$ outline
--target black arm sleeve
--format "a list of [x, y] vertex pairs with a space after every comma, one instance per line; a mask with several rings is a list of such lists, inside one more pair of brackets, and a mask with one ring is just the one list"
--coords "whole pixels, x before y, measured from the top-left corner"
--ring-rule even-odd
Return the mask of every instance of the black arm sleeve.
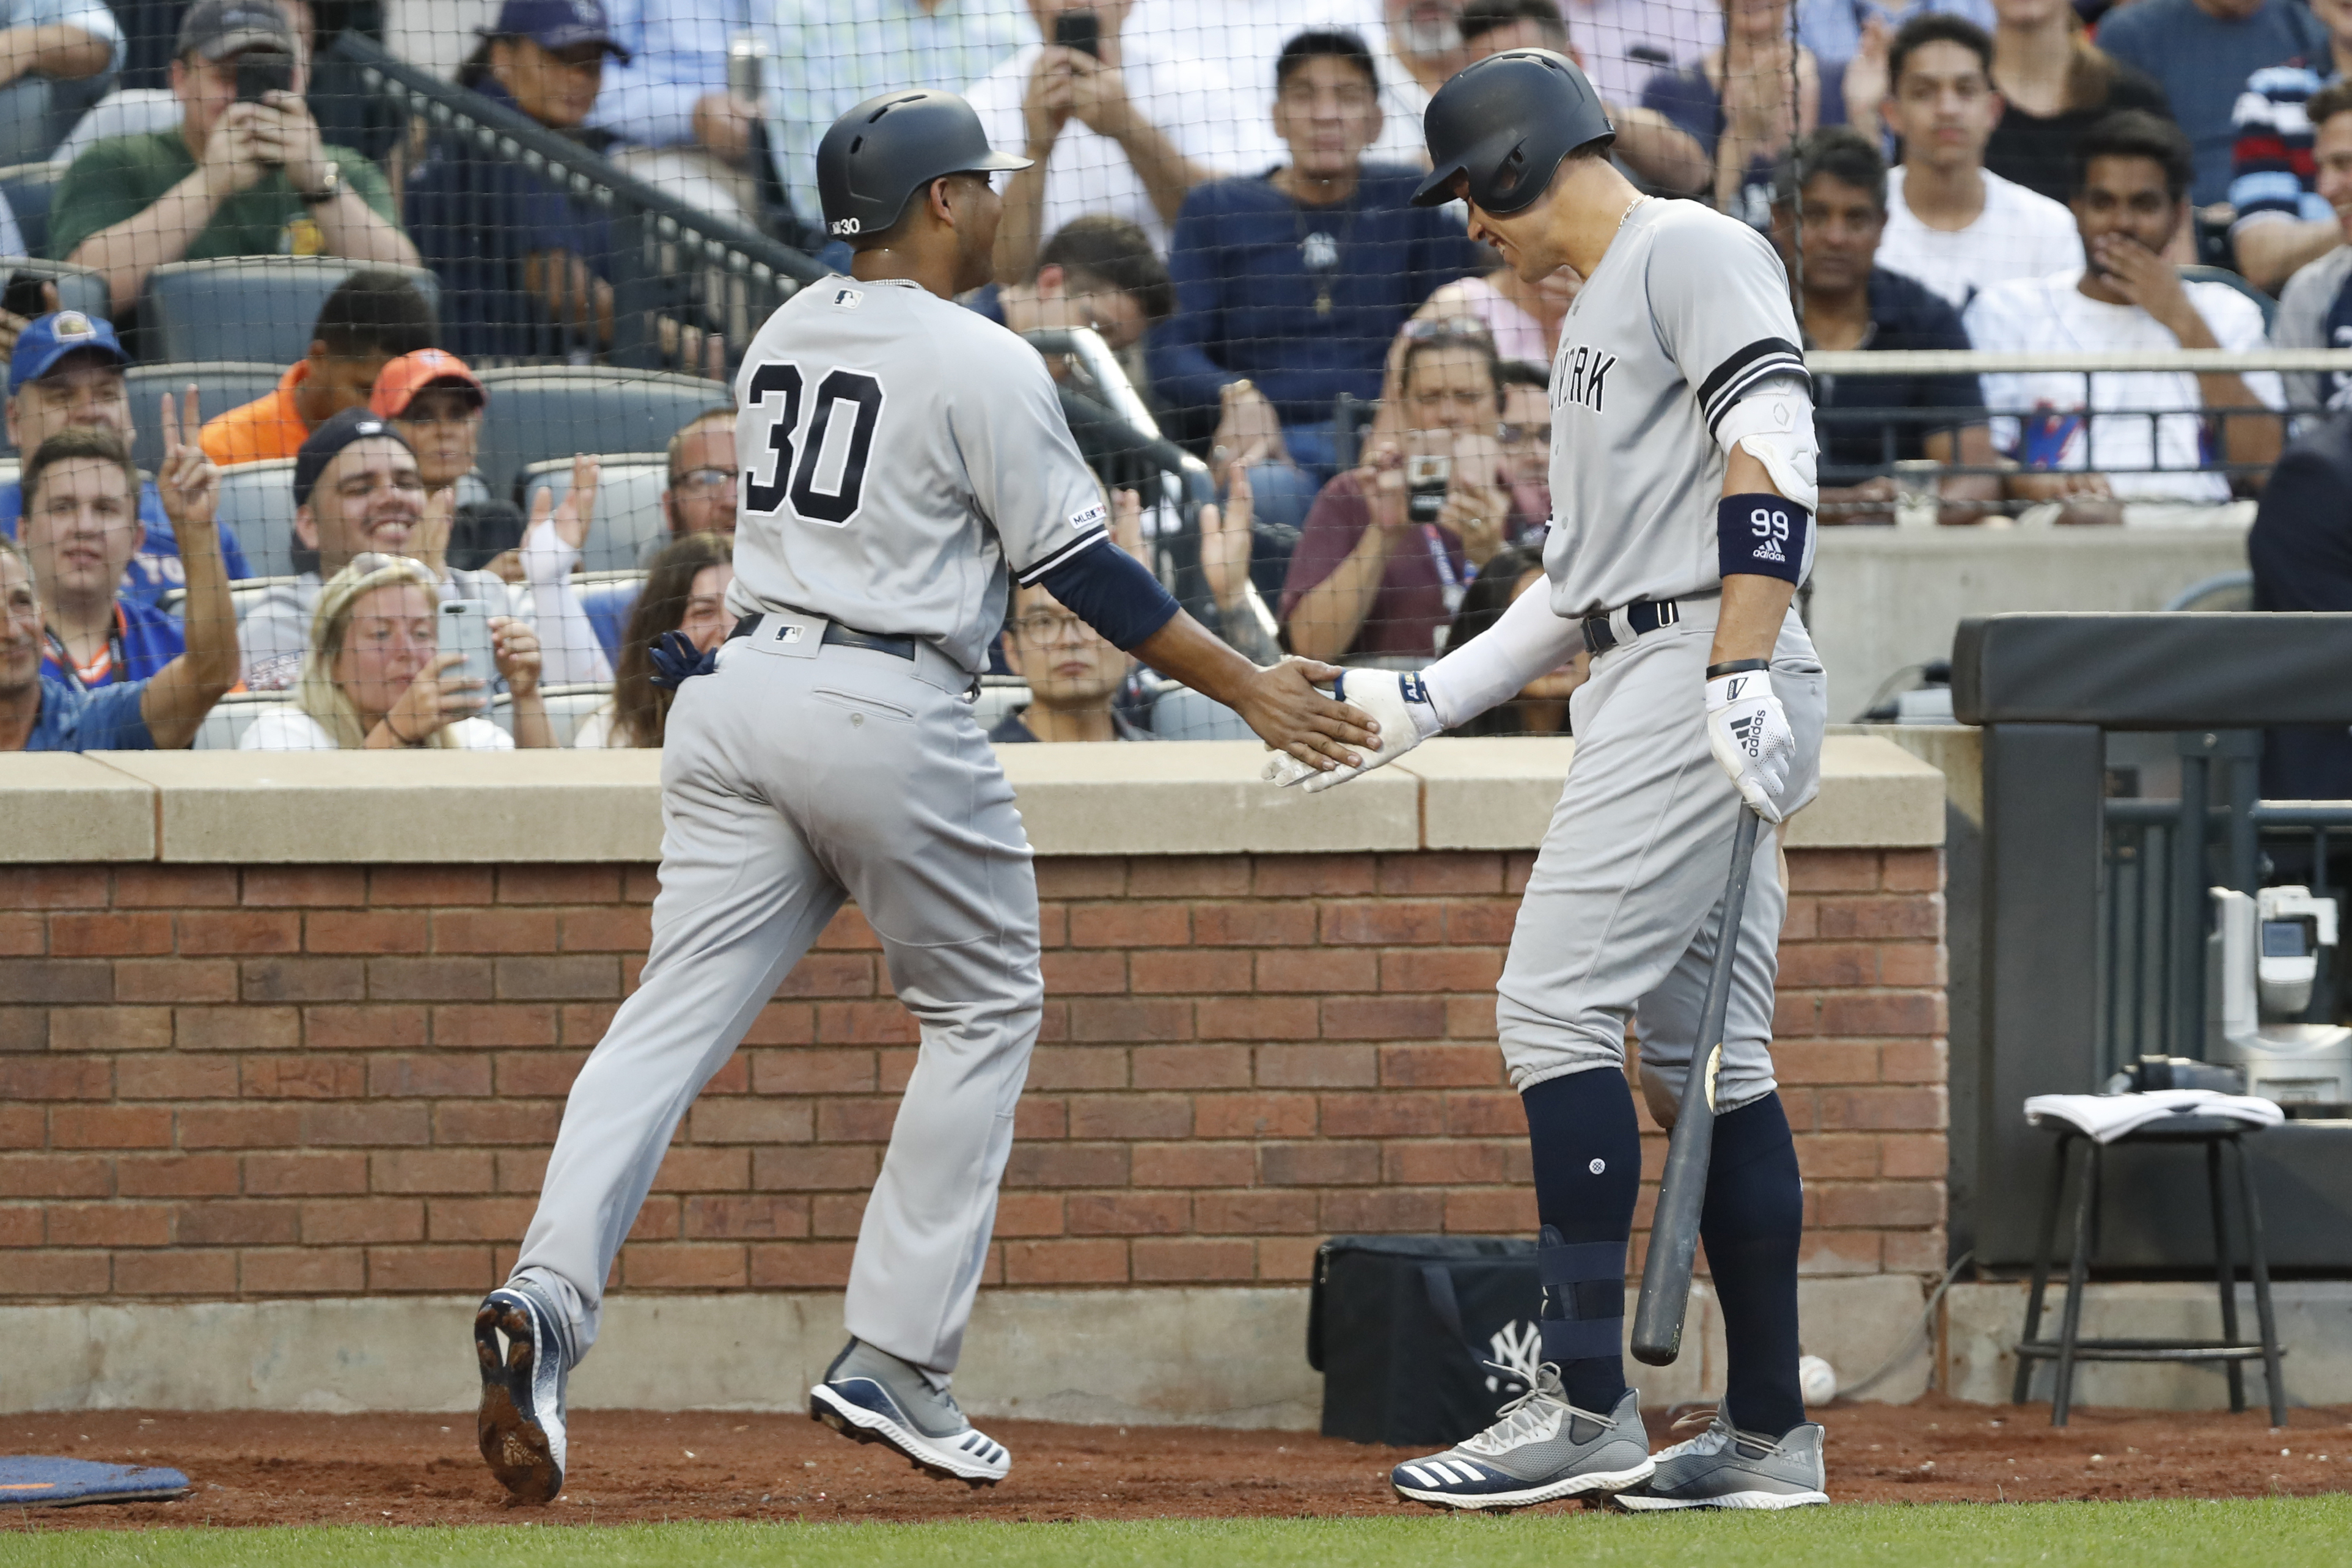
[[1066, 606], [1123, 651], [1131, 651], [1152, 637], [1181, 611], [1178, 603], [1147, 568], [1118, 546], [1099, 536], [1097, 543], [1068, 553], [1024, 584], [1043, 585]]

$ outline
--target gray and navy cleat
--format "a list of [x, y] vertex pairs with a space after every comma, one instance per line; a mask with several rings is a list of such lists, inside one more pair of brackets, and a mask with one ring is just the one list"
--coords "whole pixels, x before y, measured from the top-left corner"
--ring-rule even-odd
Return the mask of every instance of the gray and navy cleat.
[[1570, 1405], [1555, 1366], [1545, 1363], [1528, 1393], [1501, 1407], [1496, 1424], [1442, 1455], [1399, 1464], [1391, 1472], [1391, 1485], [1400, 1496], [1434, 1507], [1465, 1510], [1507, 1510], [1576, 1496], [1606, 1496], [1643, 1483], [1652, 1473], [1647, 1436], [1640, 1417], [1637, 1394], [1628, 1389], [1611, 1415], [1602, 1416]]
[[997, 1484], [1011, 1468], [1008, 1450], [972, 1426], [946, 1388], [935, 1388], [919, 1368], [853, 1338], [811, 1392], [810, 1415], [856, 1441], [880, 1443], [908, 1457], [918, 1468], [942, 1478], [962, 1480], [974, 1488]]
[[547, 1503], [563, 1489], [567, 1447], [564, 1395], [570, 1361], [565, 1321], [540, 1289], [527, 1281], [512, 1281], [486, 1297], [475, 1319], [475, 1339], [483, 1385], [477, 1426], [479, 1447], [492, 1472], [518, 1502]]
[[1647, 1486], [1617, 1497], [1619, 1506], [1636, 1511], [1701, 1508], [1777, 1510], [1827, 1503], [1822, 1426], [1805, 1422], [1777, 1440], [1737, 1430], [1719, 1409], [1698, 1436], [1661, 1451], [1655, 1458], [1655, 1471]]

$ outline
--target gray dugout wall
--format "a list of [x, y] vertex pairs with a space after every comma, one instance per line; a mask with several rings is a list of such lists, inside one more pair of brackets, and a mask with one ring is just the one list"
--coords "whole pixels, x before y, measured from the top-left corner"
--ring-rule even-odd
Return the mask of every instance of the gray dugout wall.
[[[1954, 642], [1955, 717], [1982, 729], [1983, 818], [1973, 867], [1954, 867], [1955, 891], [1973, 884], [1978, 921], [1972, 976], [1955, 966], [1955, 1017], [1973, 1014], [1973, 1041], [1956, 1029], [1952, 1067], [1953, 1235], [1987, 1268], [2005, 1272], [2029, 1266], [2053, 1163], [2055, 1139], [2024, 1121], [2022, 1103], [2032, 1094], [2095, 1091], [2100, 1069], [2101, 925], [2105, 732], [2241, 730], [2286, 724], [2352, 724], [2352, 614], [2013, 614], [1964, 621]], [[2352, 1123], [2294, 1122], [2250, 1140], [2273, 1268], [2311, 1274], [2352, 1273]], [[2162, 1147], [2120, 1148], [2111, 1155], [2099, 1218], [2098, 1265], [2158, 1274], [2209, 1266], [2212, 1243], [2200, 1160]]]

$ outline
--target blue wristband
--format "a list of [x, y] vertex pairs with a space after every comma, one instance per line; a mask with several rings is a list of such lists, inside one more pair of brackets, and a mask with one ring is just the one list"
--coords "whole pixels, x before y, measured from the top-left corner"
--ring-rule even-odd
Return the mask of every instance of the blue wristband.
[[1811, 555], [1812, 515], [1807, 507], [1768, 491], [1725, 496], [1718, 501], [1717, 522], [1720, 574], [1725, 577], [1741, 574], [1776, 577], [1795, 584], [1802, 581]]

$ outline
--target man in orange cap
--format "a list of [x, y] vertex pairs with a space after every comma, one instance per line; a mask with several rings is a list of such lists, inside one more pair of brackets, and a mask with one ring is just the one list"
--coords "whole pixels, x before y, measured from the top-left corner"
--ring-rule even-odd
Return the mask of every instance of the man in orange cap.
[[377, 375], [369, 403], [374, 414], [392, 422], [416, 454], [420, 473], [428, 493], [453, 486], [474, 469], [487, 395], [480, 381], [463, 361], [443, 350], [428, 348], [406, 353], [387, 363]]

